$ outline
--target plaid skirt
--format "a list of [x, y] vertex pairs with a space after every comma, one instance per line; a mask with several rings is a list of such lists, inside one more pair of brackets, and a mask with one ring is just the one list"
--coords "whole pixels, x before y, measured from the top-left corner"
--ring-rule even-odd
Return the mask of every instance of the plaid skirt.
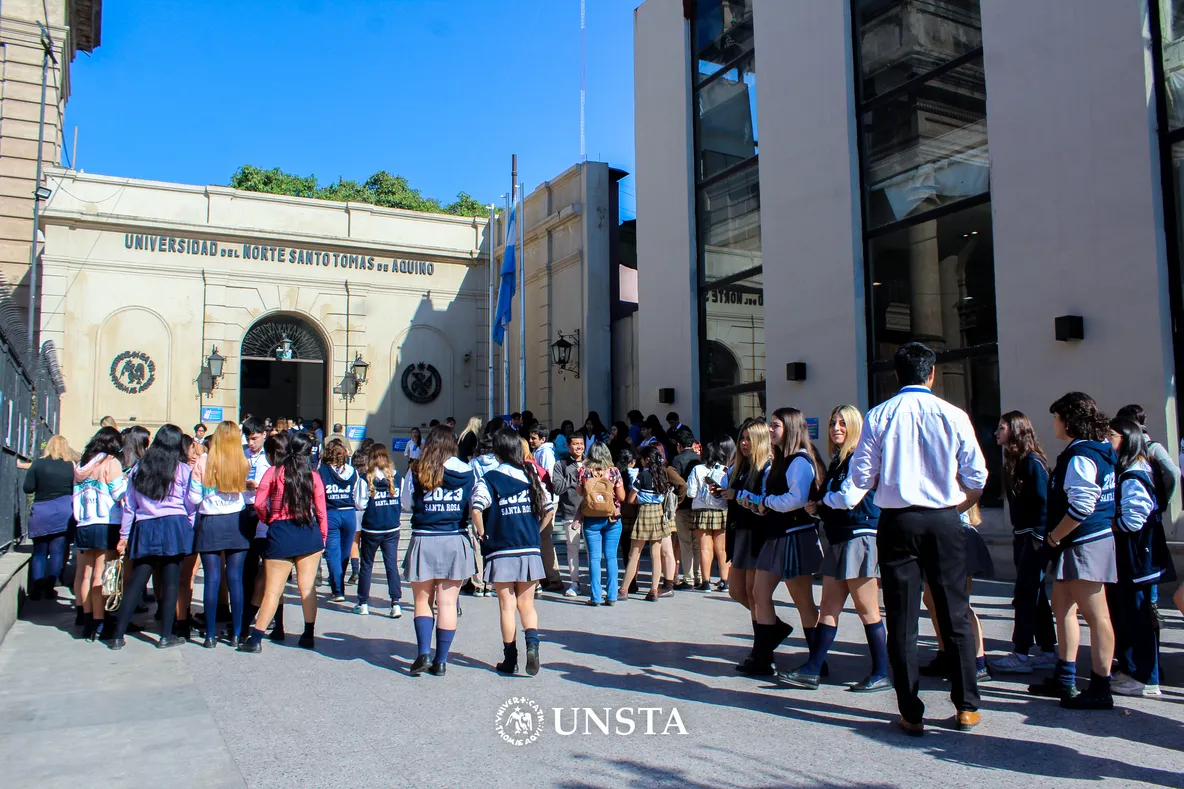
[[724, 530], [726, 521], [726, 512], [722, 510], [701, 509], [703, 510], [693, 510], [693, 526], [695, 530], [710, 531], [720, 531]]
[[650, 542], [659, 541], [675, 531], [674, 522], [664, 520], [663, 504], [640, 504], [637, 516], [630, 539]]

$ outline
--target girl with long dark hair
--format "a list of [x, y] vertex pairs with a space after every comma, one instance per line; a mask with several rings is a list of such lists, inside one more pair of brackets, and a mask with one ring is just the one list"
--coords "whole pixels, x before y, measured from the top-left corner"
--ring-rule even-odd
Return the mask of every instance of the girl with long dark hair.
[[525, 633], [527, 675], [536, 675], [539, 670], [538, 616], [534, 606], [535, 590], [545, 573], [540, 544], [540, 529], [548, 526], [554, 506], [533, 465], [525, 462], [521, 438], [517, 432], [507, 426], [493, 435], [492, 449], [499, 462], [498, 466], [485, 472], [473, 487], [471, 515], [485, 559], [484, 580], [493, 585], [499, 601], [500, 623], [503, 646], [503, 661], [495, 666], [501, 674], [517, 673], [516, 612]]
[[804, 416], [797, 408], [780, 408], [768, 419], [773, 458], [759, 493], [747, 492], [739, 497], [740, 502], [761, 516], [760, 525], [766, 538], [756, 559], [756, 575], [753, 586], [753, 606], [758, 626], [755, 652], [761, 665], [772, 664], [774, 651], [794, 629], [776, 616], [772, 598], [777, 587], [783, 580], [798, 611], [807, 645], [813, 648], [818, 611], [812, 592], [813, 575], [821, 568], [822, 555], [817, 522], [804, 507], [810, 498], [820, 487], [825, 471], [810, 438]]
[[668, 437], [660, 421], [656, 415], [652, 414], [647, 417], [640, 430], [640, 448], [656, 445], [660, 447], [663, 457], [663, 461], [667, 463], [672, 454]]
[[1156, 498], [1157, 481], [1154, 477], [1149, 442], [1140, 424], [1130, 419], [1116, 419], [1111, 422], [1110, 440], [1117, 454], [1117, 504], [1114, 524], [1118, 582], [1107, 587], [1107, 597], [1115, 627], [1115, 652], [1118, 659], [1112, 691], [1127, 696], [1160, 696], [1158, 623], [1151, 592], [1157, 584], [1173, 582], [1176, 576], [1163, 528], [1160, 506]]
[[644, 599], [653, 602], [663, 596], [662, 582], [664, 569], [673, 576], [673, 548], [670, 534], [674, 533], [674, 521], [666, 518], [665, 505], [667, 494], [673, 490], [663, 453], [658, 445], [650, 444], [641, 448], [637, 455], [639, 470], [626, 499], [627, 503], [639, 505], [631, 536], [631, 541], [624, 580], [618, 593], [618, 600], [628, 600], [628, 592], [639, 571], [641, 551], [648, 544], [650, 548], [651, 566], [651, 590]]
[[[1050, 405], [1056, 437], [1070, 443], [1058, 458], [1049, 489], [1047, 546], [1054, 552], [1052, 608], [1057, 621], [1059, 656], [1053, 676], [1028, 688], [1031, 694], [1059, 698], [1062, 707], [1077, 709], [1111, 709], [1110, 669], [1114, 651], [1114, 635], [1103, 585], [1117, 582], [1116, 551], [1114, 535], [1116, 455], [1109, 441], [1109, 419], [1086, 393], [1070, 392]], [[1092, 669], [1089, 688], [1081, 694], [1076, 687], [1076, 657], [1080, 641], [1079, 610], [1090, 626]]]
[[727, 464], [735, 451], [735, 444], [729, 437], [719, 442], [707, 443], [702, 463], [692, 467], [688, 480], [687, 496], [692, 502], [694, 533], [698, 546], [702, 571], [702, 584], [697, 588], [701, 591], [709, 591], [713, 557], [718, 564], [721, 579], [715, 591], [728, 591], [728, 565], [725, 548], [726, 538], [725, 530], [728, 504], [727, 500], [714, 494], [712, 490], [727, 488]]
[[[1045, 578], [1051, 555], [1044, 542], [1047, 530], [1048, 462], [1030, 420], [1021, 411], [1009, 411], [1001, 416], [994, 436], [1003, 450], [1003, 483], [1009, 506], [1009, 513], [1013, 528], [1013, 559], [1015, 564], [1013, 652], [991, 662], [991, 669], [1005, 673], [1030, 673], [1033, 669], [1054, 667], [1056, 660], [1056, 629], [1045, 586]], [[1038, 652], [1028, 655], [1035, 642]]]
[[165, 649], [185, 643], [173, 630], [182, 560], [193, 552], [194, 538], [192, 517], [196, 507], [190, 503], [188, 495], [191, 473], [183, 448], [181, 428], [166, 423], [161, 427], [131, 476], [124, 508], [117, 551], [121, 555], [127, 553], [132, 561], [132, 571], [120, 608], [114, 637], [107, 645], [114, 650], [122, 649], [127, 628], [149, 580], [155, 571], [160, 573], [161, 635], [156, 647]]
[[328, 533], [325, 552], [328, 568], [331, 602], [345, 602], [344, 588], [345, 572], [359, 524], [357, 516], [357, 500], [362, 483], [362, 476], [349, 461], [349, 454], [341, 439], [331, 439], [325, 448], [323, 462], [318, 471], [326, 491]]
[[125, 474], [131, 472], [141, 460], [147, 450], [152, 438], [150, 431], [139, 425], [133, 425], [122, 432], [122, 449], [120, 457]]
[[597, 411], [589, 411], [581, 432], [585, 437], [586, 447], [590, 447], [592, 443], [599, 442], [608, 442], [609, 431], [602, 422]]
[[123, 504], [127, 491], [127, 482], [121, 463], [123, 441], [118, 431], [111, 427], [102, 427], [87, 444], [74, 474], [72, 499], [73, 515], [77, 524], [75, 542], [81, 560], [76, 568], [75, 595], [79, 623], [83, 628], [82, 636], [92, 641], [101, 636], [109, 638], [114, 633], [114, 624], [109, 620], [105, 627], [105, 599], [102, 593], [102, 577], [106, 562], [114, 559], [123, 515]]
[[264, 594], [249, 637], [238, 650], [251, 653], [260, 653], [263, 630], [282, 603], [283, 591], [291, 571], [295, 567], [304, 617], [304, 631], [298, 642], [302, 648], [315, 648], [315, 626], [317, 607], [315, 579], [328, 531], [324, 484], [320, 476], [311, 470], [311, 451], [316, 439], [305, 433], [295, 433], [290, 438], [281, 464], [268, 469], [258, 487], [255, 506], [260, 522], [266, 524], [267, 532], [264, 553]]
[[848, 475], [850, 459], [860, 439], [864, 419], [855, 405], [841, 405], [834, 408], [829, 419], [828, 446], [832, 459], [821, 488], [806, 506], [807, 511], [822, 518], [829, 546], [822, 562], [823, 584], [819, 618], [806, 664], [795, 671], [778, 677], [794, 688], [818, 689], [822, 666], [837, 634], [837, 621], [849, 594], [863, 624], [872, 661], [871, 672], [865, 679], [847, 688], [853, 692], [879, 692], [893, 689], [888, 677], [887, 636], [880, 612], [878, 588], [879, 569], [876, 536], [880, 510], [872, 501], [871, 493], [854, 486]]
[[249, 463], [242, 449], [240, 428], [232, 421], [222, 421], [212, 434], [210, 452], [199, 458], [191, 476], [188, 495], [191, 504], [196, 506], [195, 531], [195, 550], [200, 554], [203, 574], [203, 594], [205, 625], [204, 648], [216, 648], [216, 625], [218, 602], [224, 567], [230, 603], [232, 625], [226, 639], [233, 646], [240, 637], [244, 611], [243, 569], [254, 532], [254, 522], [244, 517], [245, 505], [244, 499]]
[[[411, 509], [412, 533], [404, 561], [404, 576], [413, 588], [417, 656], [409, 671], [414, 677], [428, 671], [437, 676], [444, 676], [457, 622], [457, 601], [462, 583], [476, 572], [476, 561], [468, 533], [474, 477], [471, 467], [456, 457], [457, 445], [451, 429], [444, 424], [431, 429], [416, 467], [404, 480], [401, 497]], [[436, 634], [436, 655], [432, 660], [431, 645], [433, 627]], [[437, 607], [437, 619], [432, 616], [433, 596]]]

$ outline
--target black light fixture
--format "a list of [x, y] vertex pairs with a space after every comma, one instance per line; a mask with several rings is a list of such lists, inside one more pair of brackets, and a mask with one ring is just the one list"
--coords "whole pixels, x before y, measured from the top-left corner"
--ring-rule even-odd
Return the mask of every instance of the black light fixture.
[[1054, 318], [1055, 340], [1063, 342], [1084, 340], [1084, 321], [1082, 316], [1076, 315], [1065, 315]]
[[224, 372], [225, 357], [219, 354], [216, 346], [212, 346], [211, 353], [207, 356], [196, 380], [200, 395], [209, 397], [218, 387], [218, 383]]
[[807, 378], [807, 366], [805, 362], [791, 362], [786, 364], [786, 373], [788, 381], [805, 381]]
[[280, 343], [276, 346], [275, 353], [275, 359], [279, 361], [293, 360], [292, 340], [284, 333]]
[[39, 200], [48, 200], [52, 193], [52, 192], [48, 187], [40, 186], [35, 189], [35, 197]]
[[367, 381], [369, 363], [363, 360], [359, 353], [355, 353], [355, 358], [350, 364], [340, 384], [333, 389], [334, 393], [339, 394], [344, 398], [352, 402], [362, 386]]
[[363, 360], [359, 353], [355, 353], [355, 358], [351, 364], [351, 372], [353, 373], [358, 385], [366, 383], [368, 373], [369, 363]]
[[579, 346], [580, 330], [576, 329], [570, 334], [566, 335], [559, 331], [559, 339], [551, 345], [552, 362], [560, 371], [572, 373], [575, 378], [579, 378]]
[[659, 388], [658, 393], [658, 399], [660, 404], [665, 405], [673, 405], [675, 401], [675, 388]]
[[211, 376], [215, 379], [221, 378], [223, 374], [225, 358], [218, 353], [217, 346], [212, 346], [212, 350], [210, 355], [206, 359], [207, 366]]

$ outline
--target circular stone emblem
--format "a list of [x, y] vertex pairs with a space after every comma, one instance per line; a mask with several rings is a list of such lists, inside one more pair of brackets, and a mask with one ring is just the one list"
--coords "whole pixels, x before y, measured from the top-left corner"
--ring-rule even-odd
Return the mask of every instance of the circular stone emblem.
[[544, 722], [543, 711], [534, 701], [523, 697], [512, 697], [500, 706], [497, 711], [495, 728], [498, 735], [502, 740], [517, 747], [528, 745], [537, 741], [542, 734]]
[[428, 403], [436, 399], [440, 395], [442, 388], [442, 377], [436, 368], [430, 364], [421, 362], [411, 364], [406, 368], [401, 378], [401, 387], [403, 392], [411, 401], [422, 404]]
[[152, 359], [145, 353], [137, 351], [124, 351], [115, 357], [110, 368], [110, 378], [117, 389], [129, 394], [138, 394], [149, 388], [155, 380], [155, 365]]

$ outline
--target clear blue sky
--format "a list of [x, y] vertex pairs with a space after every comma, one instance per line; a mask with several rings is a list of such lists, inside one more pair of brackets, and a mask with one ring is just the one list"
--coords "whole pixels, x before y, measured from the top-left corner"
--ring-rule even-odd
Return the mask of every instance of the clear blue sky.
[[[79, 126], [78, 166], [88, 172], [197, 184], [225, 184], [240, 164], [275, 167], [330, 183], [340, 177], [361, 180], [381, 168], [406, 177], [425, 194], [447, 201], [463, 190], [487, 204], [509, 190], [511, 153], [519, 153], [520, 180], [531, 189], [579, 160], [580, 0], [151, 0], [104, 3], [102, 45], [91, 55], [80, 54], [72, 66], [72, 93], [66, 115], [67, 157], [74, 126]], [[587, 0], [587, 156], [633, 172], [632, 12], [641, 0]], [[634, 213], [631, 178], [624, 183], [623, 210]]]

